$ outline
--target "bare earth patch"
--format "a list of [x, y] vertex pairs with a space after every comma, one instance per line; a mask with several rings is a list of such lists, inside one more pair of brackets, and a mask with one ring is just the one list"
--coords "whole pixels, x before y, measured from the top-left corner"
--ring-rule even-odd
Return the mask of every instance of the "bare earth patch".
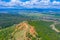
[[[16, 26], [15, 31], [11, 34], [12, 36], [12, 40], [32, 40], [32, 37], [36, 38], [36, 40], [41, 40], [41, 38], [37, 38], [36, 35], [38, 35], [34, 27], [34, 26], [29, 25], [28, 22], [25, 21], [21, 23]], [[29, 37], [30, 34], [31, 37]], [[29, 34], [29, 35], [28, 36], [28, 34]]]

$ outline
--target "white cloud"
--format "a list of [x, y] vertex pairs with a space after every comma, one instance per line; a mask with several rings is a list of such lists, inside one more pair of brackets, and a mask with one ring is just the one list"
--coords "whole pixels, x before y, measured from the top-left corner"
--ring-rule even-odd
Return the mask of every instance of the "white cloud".
[[60, 2], [54, 1], [53, 0], [53, 5], [60, 5]]
[[28, 7], [35, 8], [48, 8], [49, 6], [47, 5], [50, 5], [50, 1], [48, 0], [41, 0], [43, 1], [35, 0], [31, 1], [33, 0], [23, 3], [25, 4], [24, 7]]
[[46, 5], [50, 5], [50, 0], [44, 0], [40, 1], [41, 4]]
[[59, 7], [60, 8], [59, 6], [53, 6], [56, 5], [60, 5], [60, 2], [55, 1], [51, 2], [49, 1], [51, 0], [40, 0], [42, 1], [38, 0], [32, 0], [24, 2], [22, 2], [19, 0], [12, 0], [9, 2], [3, 2], [0, 0], [0, 7], [3, 7], [1, 6], [6, 7], [11, 7], [9, 8], [13, 7], [17, 7], [20, 6], [28, 8], [58, 8]]

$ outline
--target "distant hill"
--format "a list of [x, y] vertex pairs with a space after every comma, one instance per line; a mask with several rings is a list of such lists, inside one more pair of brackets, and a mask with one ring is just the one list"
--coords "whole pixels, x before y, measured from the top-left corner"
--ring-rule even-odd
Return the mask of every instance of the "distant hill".
[[24, 20], [28, 20], [30, 19], [22, 15], [16, 14], [3, 13], [0, 13], [0, 28], [5, 28], [15, 24], [17, 24]]
[[0, 12], [21, 12], [22, 11], [33, 12], [37, 11], [38, 12], [60, 12], [60, 9], [47, 9], [49, 8], [45, 9], [35, 9], [37, 8], [29, 9], [25, 9], [27, 8], [21, 9], [16, 9], [12, 8], [14, 9], [10, 8], [3, 8], [5, 9], [0, 9]]

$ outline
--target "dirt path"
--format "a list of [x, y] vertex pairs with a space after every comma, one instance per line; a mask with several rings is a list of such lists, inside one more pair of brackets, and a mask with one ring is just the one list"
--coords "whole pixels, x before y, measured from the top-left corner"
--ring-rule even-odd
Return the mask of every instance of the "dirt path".
[[59, 32], [60, 32], [60, 30], [59, 30], [54, 26], [58, 23], [55, 22], [54, 24], [50, 25], [50, 26], [54, 31]]

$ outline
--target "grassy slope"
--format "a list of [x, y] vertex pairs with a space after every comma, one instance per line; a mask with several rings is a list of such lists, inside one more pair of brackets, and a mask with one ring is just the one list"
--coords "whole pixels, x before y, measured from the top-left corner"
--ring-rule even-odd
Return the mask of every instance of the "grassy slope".
[[[50, 25], [54, 22], [50, 22], [40, 21], [28, 21], [29, 24], [35, 27], [36, 30], [39, 35], [40, 36], [37, 36], [42, 38], [42, 40], [60, 40], [59, 34], [60, 36], [60, 34], [57, 33], [50, 28]], [[7, 40], [12, 36], [8, 34], [11, 34], [13, 32], [15, 27], [13, 26], [9, 27], [6, 28], [1, 30], [0, 33], [0, 40]], [[34, 40], [35, 40], [35, 39], [34, 38]]]
[[14, 31], [15, 25], [10, 27], [5, 28], [0, 31], [0, 40], [7, 40], [11, 38], [11, 35], [10, 34]]
[[56, 24], [55, 26], [59, 31], [60, 29], [60, 24]]
[[42, 40], [60, 40], [59, 36], [60, 34], [57, 33], [50, 28], [50, 25], [53, 23], [51, 22], [38, 21], [29, 21], [29, 24], [34, 26], [40, 37], [42, 37]]

